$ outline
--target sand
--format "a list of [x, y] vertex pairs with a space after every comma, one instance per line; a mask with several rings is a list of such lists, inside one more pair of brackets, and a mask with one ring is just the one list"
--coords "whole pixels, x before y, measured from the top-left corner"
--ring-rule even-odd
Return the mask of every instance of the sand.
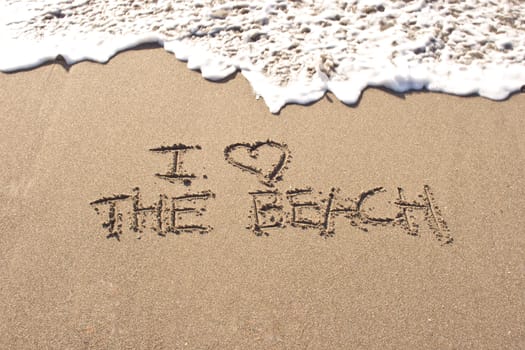
[[0, 348], [19, 349], [383, 349], [517, 349], [525, 347], [525, 195], [523, 175], [525, 167], [525, 95], [518, 93], [505, 102], [421, 92], [399, 95], [372, 88], [366, 91], [357, 106], [345, 106], [329, 95], [311, 106], [286, 106], [279, 115], [272, 115], [262, 101], [256, 100], [242, 75], [220, 84], [208, 82], [160, 49], [123, 52], [105, 65], [85, 62], [66, 69], [55, 63], [29, 71], [0, 75], [1, 152], [0, 313]]

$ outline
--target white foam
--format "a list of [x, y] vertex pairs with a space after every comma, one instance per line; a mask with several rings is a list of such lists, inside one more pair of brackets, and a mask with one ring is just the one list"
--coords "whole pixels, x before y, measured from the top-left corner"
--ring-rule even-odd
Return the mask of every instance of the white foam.
[[69, 65], [86, 59], [105, 63], [118, 52], [145, 43], [156, 42], [186, 62], [190, 69], [199, 69], [207, 80], [221, 80], [239, 70], [249, 80], [257, 96], [262, 96], [272, 112], [276, 113], [287, 103], [308, 103], [317, 100], [329, 90], [345, 103], [355, 103], [366, 86], [383, 86], [399, 92], [424, 89], [462, 95], [476, 94], [496, 100], [504, 99], [525, 85], [525, 2], [518, 0], [497, 1], [487, 0], [447, 1], [404, 0], [320, 1], [306, 0], [300, 1], [258, 0], [249, 2], [216, 0], [186, 1], [159, 1], [48, 0], [28, 1], [4, 0], [0, 5], [0, 70], [6, 72], [34, 67], [61, 55]]

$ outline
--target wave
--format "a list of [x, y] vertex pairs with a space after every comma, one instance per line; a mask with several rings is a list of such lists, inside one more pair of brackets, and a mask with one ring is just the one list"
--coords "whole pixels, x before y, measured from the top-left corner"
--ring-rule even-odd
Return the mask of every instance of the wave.
[[105, 63], [118, 52], [146, 43], [157, 43], [186, 63], [190, 69], [198, 69], [207, 80], [221, 80], [239, 71], [248, 79], [256, 95], [264, 99], [271, 112], [276, 113], [287, 103], [304, 104], [319, 100], [328, 90], [347, 105], [357, 102], [363, 90], [369, 86], [381, 86], [400, 92], [412, 90], [430, 90], [462, 95], [476, 94], [495, 100], [502, 100], [525, 85], [525, 2], [518, 0], [497, 1], [493, 0], [408, 0], [316, 1], [310, 0], [274, 1], [161, 1], [44, 0], [32, 1], [4, 0], [0, 5], [0, 70], [6, 72], [32, 68], [61, 56], [69, 65], [86, 59]]

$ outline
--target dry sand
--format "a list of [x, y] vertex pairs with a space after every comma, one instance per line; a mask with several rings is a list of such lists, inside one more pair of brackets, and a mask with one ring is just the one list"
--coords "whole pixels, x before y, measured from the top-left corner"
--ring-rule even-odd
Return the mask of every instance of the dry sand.
[[[159, 49], [125, 52], [106, 65], [80, 63], [67, 72], [58, 64], [0, 77], [1, 154], [0, 275], [0, 348], [19, 349], [400, 349], [525, 349], [525, 194], [523, 177], [525, 165], [525, 94], [519, 94], [504, 102], [429, 93], [413, 93], [399, 96], [375, 89], [367, 90], [359, 104], [350, 108], [328, 97], [310, 106], [288, 106], [277, 116], [270, 114], [262, 101], [255, 100], [247, 82], [241, 76], [221, 84], [208, 82]], [[178, 151], [177, 167], [172, 166], [175, 152], [161, 147], [183, 144], [195, 148]], [[124, 200], [95, 201], [115, 195], [128, 195]], [[179, 198], [189, 193], [202, 193], [197, 199]], [[312, 227], [300, 229], [300, 222], [313, 221]], [[311, 187], [311, 193], [285, 193]], [[250, 195], [255, 191], [273, 191], [277, 193]], [[185, 208], [203, 208], [207, 211], [181, 211]], [[211, 229], [208, 234], [186, 232]], [[257, 148], [256, 142], [275, 141]], [[181, 175], [195, 174], [195, 178], [177, 178]]]

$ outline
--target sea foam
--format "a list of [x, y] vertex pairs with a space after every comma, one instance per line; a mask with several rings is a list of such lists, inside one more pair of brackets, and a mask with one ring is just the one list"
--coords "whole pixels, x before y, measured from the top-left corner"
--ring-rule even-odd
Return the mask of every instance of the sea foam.
[[383, 86], [399, 92], [424, 89], [462, 95], [477, 94], [495, 100], [504, 99], [525, 85], [525, 2], [521, 0], [406, 0], [384, 1], [380, 0], [328, 1], [299, 0], [291, 1], [235, 1], [215, 0], [201, 1], [47, 0], [29, 1], [5, 0], [0, 3], [0, 70], [6, 72], [30, 68], [62, 56], [69, 65], [86, 59], [105, 63], [118, 52], [145, 43], [157, 43], [188, 64], [189, 69], [199, 69], [206, 79], [222, 80], [238, 70], [249, 80], [256, 95], [263, 97], [271, 112], [276, 113], [287, 103], [307, 103], [318, 100], [329, 90], [344, 103], [354, 104], [367, 86]]

